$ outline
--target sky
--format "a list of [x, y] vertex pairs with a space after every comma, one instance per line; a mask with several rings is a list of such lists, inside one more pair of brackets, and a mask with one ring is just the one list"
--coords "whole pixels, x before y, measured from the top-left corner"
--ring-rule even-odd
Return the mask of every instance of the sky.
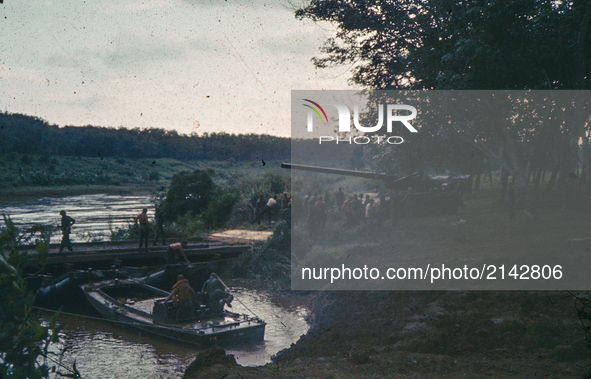
[[290, 136], [290, 90], [352, 89], [346, 82], [350, 73], [348, 67], [316, 69], [309, 59], [319, 54], [319, 48], [335, 31], [332, 26], [294, 18], [294, 1], [282, 0], [151, 0], [147, 1], [135, 0], [5, 0], [0, 9], [0, 111], [36, 116], [56, 125], [127, 127], [174, 129], [181, 133], [261, 133], [282, 136]]

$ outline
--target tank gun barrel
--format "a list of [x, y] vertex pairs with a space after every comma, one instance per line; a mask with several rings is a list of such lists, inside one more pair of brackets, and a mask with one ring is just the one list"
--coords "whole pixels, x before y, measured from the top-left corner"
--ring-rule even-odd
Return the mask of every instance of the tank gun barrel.
[[324, 173], [358, 177], [370, 179], [376, 179], [384, 181], [391, 185], [401, 182], [411, 177], [418, 175], [418, 172], [399, 178], [393, 175], [382, 173], [376, 173], [368, 171], [361, 171], [314, 166], [286, 163], [282, 163], [281, 168]]

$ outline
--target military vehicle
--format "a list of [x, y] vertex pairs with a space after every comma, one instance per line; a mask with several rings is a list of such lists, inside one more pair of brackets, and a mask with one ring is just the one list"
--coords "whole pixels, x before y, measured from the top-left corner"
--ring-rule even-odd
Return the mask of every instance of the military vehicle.
[[463, 203], [462, 194], [472, 191], [472, 179], [471, 175], [453, 176], [438, 176], [430, 177], [419, 172], [414, 173], [401, 177], [389, 174], [314, 166], [288, 163], [282, 163], [281, 167], [287, 169], [341, 175], [380, 180], [384, 182], [389, 193], [384, 195], [390, 199], [393, 212], [399, 216], [409, 217], [442, 214], [454, 214]]

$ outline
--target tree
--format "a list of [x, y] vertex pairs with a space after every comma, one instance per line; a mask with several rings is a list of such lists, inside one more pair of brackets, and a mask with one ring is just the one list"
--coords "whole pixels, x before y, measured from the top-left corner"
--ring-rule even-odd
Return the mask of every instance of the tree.
[[[313, 0], [296, 12], [296, 17], [331, 22], [337, 29], [336, 36], [328, 40], [321, 50], [321, 56], [313, 59], [315, 66], [350, 65], [352, 83], [371, 89], [584, 89], [591, 88], [591, 67], [586, 63], [591, 57], [591, 37], [588, 30], [591, 17], [591, 2], [584, 1], [522, 0], [513, 1], [475, 0], [382, 0], [371, 2], [359, 0]], [[402, 153], [403, 149], [387, 154], [373, 154], [380, 165], [397, 165], [399, 170], [404, 170], [418, 161], [453, 167], [464, 164], [440, 142], [444, 140], [456, 151], [466, 151], [479, 162], [494, 161], [504, 170], [516, 177], [520, 187], [525, 190], [533, 169], [539, 179], [541, 169], [554, 164], [564, 174], [578, 168], [573, 162], [579, 147], [574, 141], [582, 140], [585, 151], [584, 166], [586, 171], [590, 170], [591, 155], [588, 124], [582, 115], [578, 117], [578, 124], [568, 126], [559, 120], [560, 115], [553, 115], [555, 123], [534, 130], [523, 127], [524, 123], [492, 123], [493, 127], [457, 123], [433, 130], [425, 130], [413, 137], [412, 152]], [[586, 100], [578, 101], [580, 109], [586, 104]]]
[[169, 220], [173, 220], [190, 212], [194, 215], [198, 215], [207, 209], [208, 205], [216, 190], [216, 187], [212, 179], [213, 169], [200, 170], [198, 169], [192, 172], [188, 171], [182, 171], [173, 175], [166, 197], [164, 205], [164, 211], [166, 216]]

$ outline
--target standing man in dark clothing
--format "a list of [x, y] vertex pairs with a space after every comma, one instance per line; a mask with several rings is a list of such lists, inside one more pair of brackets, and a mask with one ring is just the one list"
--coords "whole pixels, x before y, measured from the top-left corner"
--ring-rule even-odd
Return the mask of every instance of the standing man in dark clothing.
[[286, 223], [289, 228], [291, 228], [291, 203], [290, 201], [282, 212], [282, 218]]
[[71, 230], [71, 226], [75, 223], [74, 219], [66, 215], [66, 213], [63, 209], [61, 212], [60, 210], [61, 220], [61, 226], [59, 226], [62, 231], [63, 237], [59, 249], [60, 254], [66, 247], [71, 253], [73, 250], [69, 237]]
[[149, 221], [147, 213], [147, 208], [143, 208], [142, 212], [136, 217], [135, 221], [135, 225], [139, 225], [139, 250], [141, 251], [145, 241], [145, 252], [148, 252], [149, 225]]
[[337, 210], [340, 214], [342, 211], [342, 207], [345, 200], [345, 195], [341, 186], [340, 188], [339, 186], [338, 191], [335, 195], [335, 204], [337, 208]]
[[289, 203], [290, 203], [291, 199], [292, 198], [288, 197], [287, 192], [284, 192], [283, 194], [283, 198], [280, 200], [282, 201], [281, 210], [282, 211], [286, 208]]
[[324, 229], [326, 221], [327, 215], [327, 204], [323, 201], [323, 197], [319, 195], [315, 204], [317, 221], [318, 221], [318, 226], [321, 232]]
[[165, 236], [163, 228], [163, 213], [159, 205], [155, 209], [156, 232], [153, 244], [155, 246], [157, 245], [157, 241], [160, 236], [162, 242], [162, 246], [165, 246]]
[[258, 223], [259, 224], [261, 223], [260, 216], [265, 205], [265, 201], [263, 195], [261, 194], [257, 200], [256, 203], [254, 212], [255, 214], [255, 218], [253, 219], [253, 223], [255, 219]]

